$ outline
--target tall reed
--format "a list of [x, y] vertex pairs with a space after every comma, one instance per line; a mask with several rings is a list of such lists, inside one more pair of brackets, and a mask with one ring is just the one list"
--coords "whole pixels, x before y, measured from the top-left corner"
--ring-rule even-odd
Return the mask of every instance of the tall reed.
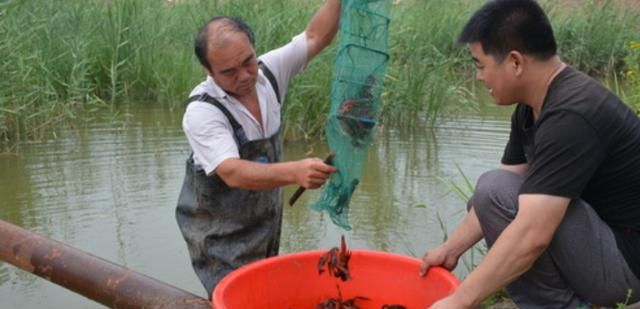
[[624, 60], [628, 53], [626, 46], [630, 41], [640, 39], [640, 10], [633, 8], [625, 9], [617, 5], [620, 1], [607, 0], [601, 1], [591, 1], [584, 1], [583, 5], [568, 10], [564, 8], [562, 2], [555, 1], [549, 3], [547, 10], [551, 12], [550, 16], [558, 43], [560, 55], [571, 64], [588, 73], [599, 76], [608, 76], [618, 73], [625, 64]]
[[636, 41], [630, 41], [628, 45], [628, 53], [625, 59], [626, 68], [624, 70], [622, 75], [627, 87], [621, 91], [626, 102], [629, 104], [640, 114], [640, 40]]
[[[235, 15], [244, 17], [256, 32], [258, 54], [281, 45], [303, 29], [322, 1], [307, 0], [248, 0], [220, 1], [190, 0], [169, 2], [165, 0], [5, 0], [0, 3], [0, 143], [6, 146], [21, 140], [53, 136], [59, 123], [77, 125], [116, 113], [122, 105], [161, 105], [180, 113], [189, 90], [206, 77], [193, 55], [193, 35], [206, 20], [215, 15]], [[443, 0], [421, 1], [404, 0], [393, 5], [390, 33], [390, 61], [380, 110], [382, 121], [391, 124], [410, 124], [415, 121], [436, 121], [440, 115], [471, 107], [477, 100], [468, 89], [473, 78], [468, 53], [454, 42], [460, 28], [480, 2], [464, 0]], [[639, 41], [640, 21], [638, 10], [621, 10], [606, 1], [594, 1], [567, 14], [557, 5], [550, 8], [562, 55], [567, 62], [591, 73], [611, 75], [625, 70], [629, 49], [624, 47], [631, 41]], [[285, 109], [287, 137], [292, 138], [311, 138], [322, 133], [329, 105], [330, 87], [335, 49], [331, 47], [315, 59], [306, 73], [291, 83]]]

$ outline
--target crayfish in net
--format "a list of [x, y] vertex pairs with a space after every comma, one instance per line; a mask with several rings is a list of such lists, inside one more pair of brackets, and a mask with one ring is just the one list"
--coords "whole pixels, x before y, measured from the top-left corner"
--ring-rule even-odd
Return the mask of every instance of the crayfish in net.
[[319, 258], [317, 266], [319, 275], [325, 271], [325, 264], [329, 274], [344, 281], [350, 280], [351, 278], [349, 271], [348, 263], [351, 256], [351, 251], [347, 250], [346, 243], [344, 239], [344, 234], [341, 237], [341, 244], [339, 249], [334, 247], [328, 251]]
[[340, 105], [337, 112], [336, 117], [339, 122], [341, 127], [346, 134], [352, 138], [352, 144], [356, 147], [361, 147], [365, 145], [367, 139], [370, 135], [372, 130], [376, 123], [374, 115], [374, 104], [375, 98], [374, 94], [376, 85], [376, 79], [373, 75], [369, 75], [359, 91], [357, 98], [345, 99]]

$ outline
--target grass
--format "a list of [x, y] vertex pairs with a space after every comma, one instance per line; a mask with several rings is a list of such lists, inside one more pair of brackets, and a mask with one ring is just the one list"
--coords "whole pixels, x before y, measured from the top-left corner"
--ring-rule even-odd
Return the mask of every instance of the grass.
[[627, 292], [626, 298], [624, 302], [618, 303], [616, 305], [616, 309], [624, 309], [628, 307], [626, 306], [630, 305], [629, 303], [633, 292], [630, 288]]
[[[101, 117], [112, 118], [123, 105], [157, 104], [177, 112], [181, 112], [186, 94], [205, 77], [192, 52], [193, 35], [203, 22], [215, 15], [242, 15], [256, 31], [258, 53], [283, 44], [303, 28], [320, 4], [309, 0], [286, 0], [184, 1], [172, 4], [162, 0], [89, 0], [80, 2], [71, 0], [6, 0], [0, 3], [0, 143], [5, 149], [19, 141], [52, 137], [61, 125], [79, 126]], [[389, 44], [391, 56], [380, 109], [380, 119], [387, 125], [411, 125], [417, 121], [435, 122], [442, 115], [474, 108], [478, 100], [469, 89], [474, 75], [466, 50], [454, 42], [460, 28], [480, 3], [466, 0], [434, 0], [430, 1], [400, 1], [392, 7]], [[563, 59], [581, 69], [604, 78], [622, 76], [634, 67], [630, 42], [640, 42], [640, 18], [637, 10], [621, 10], [610, 1], [594, 1], [574, 9], [568, 14], [550, 0], [548, 4]], [[288, 139], [308, 139], [322, 135], [329, 106], [329, 96], [335, 49], [335, 44], [313, 61], [306, 73], [291, 84], [285, 109], [286, 125], [285, 132]], [[628, 99], [638, 105], [639, 83], [621, 78]]]
[[563, 11], [561, 2], [553, 2], [549, 4], [547, 10], [552, 12], [551, 18], [559, 47], [559, 52], [563, 58], [573, 65], [590, 74], [598, 76], [610, 76], [618, 73], [626, 64], [624, 60], [628, 53], [627, 44], [631, 41], [639, 38], [638, 32], [638, 10], [622, 10], [615, 5], [616, 1], [607, 0], [605, 1], [589, 1], [569, 12]]
[[621, 93], [626, 102], [632, 106], [640, 114], [640, 40], [636, 41], [630, 41], [627, 46], [628, 52], [625, 59], [626, 67], [622, 75], [627, 88], [625, 89], [618, 87], [620, 89], [619, 93]]

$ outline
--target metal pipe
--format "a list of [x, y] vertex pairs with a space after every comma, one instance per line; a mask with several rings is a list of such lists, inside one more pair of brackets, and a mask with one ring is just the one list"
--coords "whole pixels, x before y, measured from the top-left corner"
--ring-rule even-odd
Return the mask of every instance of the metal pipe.
[[46, 238], [4, 221], [0, 220], [0, 260], [7, 262], [93, 300], [108, 307], [122, 309], [152, 308], [159, 309], [179, 308], [200, 309], [211, 308], [210, 301], [162, 282], [56, 241]]

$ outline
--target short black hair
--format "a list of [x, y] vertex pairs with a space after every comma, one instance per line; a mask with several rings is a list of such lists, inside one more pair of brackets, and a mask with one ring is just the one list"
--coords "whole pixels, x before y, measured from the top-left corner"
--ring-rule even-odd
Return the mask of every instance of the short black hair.
[[240, 32], [246, 34], [252, 46], [255, 47], [255, 41], [253, 32], [246, 22], [239, 17], [229, 16], [218, 16], [210, 19], [201, 27], [196, 35], [194, 45], [195, 53], [201, 65], [210, 71], [212, 68], [207, 58], [208, 48], [208, 38], [209, 40], [208, 29], [209, 25], [214, 22], [221, 21], [233, 31]]
[[464, 27], [458, 39], [459, 43], [480, 43], [485, 53], [492, 56], [499, 62], [503, 61], [509, 52], [514, 50], [534, 57], [541, 60], [549, 59], [557, 53], [556, 43], [551, 25], [544, 11], [535, 0], [493, 0], [488, 2], [473, 15]]

